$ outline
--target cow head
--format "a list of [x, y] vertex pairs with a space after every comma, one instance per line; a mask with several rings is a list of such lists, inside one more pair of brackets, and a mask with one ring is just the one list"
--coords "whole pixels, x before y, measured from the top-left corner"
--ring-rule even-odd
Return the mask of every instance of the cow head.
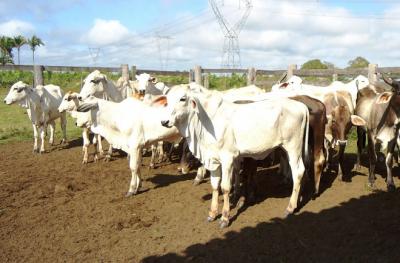
[[369, 86], [369, 82], [368, 78], [362, 75], [357, 76], [354, 80], [353, 80], [356, 84], [357, 89], [359, 90], [365, 88]]
[[185, 124], [187, 121], [189, 116], [194, 113], [198, 113], [198, 100], [194, 97], [190, 95], [190, 93], [184, 90], [178, 90], [174, 92], [170, 92], [167, 96], [166, 107], [166, 117], [160, 123], [165, 127], [170, 127], [174, 126], [179, 129], [181, 124]]
[[359, 126], [365, 126], [366, 122], [360, 117], [356, 115], [352, 115], [348, 107], [346, 106], [337, 106], [332, 110], [331, 114], [332, 115], [328, 117], [328, 121], [326, 129], [328, 133], [332, 134], [331, 142], [334, 147], [335, 144], [340, 145], [347, 145], [347, 135], [352, 125]]
[[58, 110], [60, 113], [66, 111], [72, 111], [76, 110], [79, 105], [79, 95], [78, 93], [69, 91], [64, 96], [61, 103], [58, 108]]
[[380, 94], [379, 95], [376, 102], [377, 104], [388, 103], [390, 102], [392, 106], [396, 109], [397, 112], [400, 111], [400, 81], [389, 78], [382, 74], [382, 77], [384, 81], [392, 87], [392, 91], [390, 92], [384, 92]]
[[157, 79], [155, 77], [151, 77], [150, 74], [144, 73], [143, 73], [139, 75], [136, 75], [136, 78], [138, 82], [138, 90], [140, 94], [145, 94], [145, 93], [149, 86], [150, 85], [157, 83]]
[[85, 78], [82, 89], [81, 88], [80, 95], [83, 100], [84, 100], [90, 96], [102, 97], [105, 91], [107, 78], [104, 74], [100, 73], [100, 71], [96, 70], [92, 72]]
[[9, 92], [5, 98], [4, 101], [7, 105], [10, 105], [16, 103], [22, 103], [29, 93], [32, 92], [32, 88], [30, 87], [26, 84], [21, 81], [19, 81], [11, 86]]
[[273, 91], [282, 90], [280, 89], [289, 90], [296, 90], [301, 88], [302, 80], [300, 77], [296, 76], [292, 76], [292, 77], [287, 80], [287, 81], [273, 85], [272, 90]]

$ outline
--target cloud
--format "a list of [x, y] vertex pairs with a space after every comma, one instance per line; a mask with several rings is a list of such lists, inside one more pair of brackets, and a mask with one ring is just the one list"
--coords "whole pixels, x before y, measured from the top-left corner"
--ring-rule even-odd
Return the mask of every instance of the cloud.
[[0, 34], [12, 37], [18, 35], [24, 35], [31, 34], [34, 30], [34, 26], [30, 23], [19, 20], [9, 20], [9, 21], [2, 23], [0, 23]]
[[86, 35], [82, 36], [82, 41], [87, 43], [90, 45], [98, 46], [102, 46], [116, 44], [125, 38], [129, 36], [129, 30], [124, 26], [117, 20], [110, 20], [96, 19], [93, 26]]

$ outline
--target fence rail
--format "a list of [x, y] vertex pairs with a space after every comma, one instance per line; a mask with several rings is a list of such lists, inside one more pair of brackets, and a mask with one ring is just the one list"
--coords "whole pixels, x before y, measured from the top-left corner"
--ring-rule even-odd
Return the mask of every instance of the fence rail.
[[35, 76], [35, 80], [37, 84], [42, 82], [43, 71], [60, 72], [90, 72], [96, 70], [113, 73], [121, 73], [124, 77], [134, 79], [136, 74], [147, 73], [155, 75], [185, 76], [189, 78], [189, 82], [193, 81], [208, 86], [208, 74], [228, 74], [230, 73], [247, 74], [247, 84], [253, 84], [270, 83], [270, 80], [265, 80], [257, 81], [257, 75], [269, 75], [280, 76], [280, 79], [289, 78], [294, 75], [297, 75], [301, 77], [332, 77], [333, 80], [337, 80], [339, 75], [351, 76], [364, 75], [368, 75], [369, 81], [376, 81], [378, 78], [378, 73], [385, 73], [400, 74], [400, 67], [384, 67], [380, 68], [375, 64], [370, 64], [368, 68], [350, 69], [313, 69], [307, 70], [301, 69], [297, 69], [297, 65], [293, 64], [289, 65], [287, 70], [268, 70], [251, 68], [247, 69], [229, 69], [203, 68], [200, 66], [195, 66], [194, 68], [187, 71], [170, 71], [146, 69], [137, 69], [136, 66], [132, 66], [130, 71], [127, 64], [122, 64], [121, 67], [89, 67], [67, 66], [46, 66], [38, 65], [34, 66], [30, 65], [0, 65], [0, 71], [33, 71]]

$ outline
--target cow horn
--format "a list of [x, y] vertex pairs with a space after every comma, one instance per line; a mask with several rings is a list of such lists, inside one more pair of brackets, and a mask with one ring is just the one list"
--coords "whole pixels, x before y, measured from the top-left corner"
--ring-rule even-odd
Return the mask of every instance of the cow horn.
[[393, 80], [392, 79], [387, 77], [383, 74], [381, 74], [384, 81], [388, 84], [392, 86], [393, 84]]

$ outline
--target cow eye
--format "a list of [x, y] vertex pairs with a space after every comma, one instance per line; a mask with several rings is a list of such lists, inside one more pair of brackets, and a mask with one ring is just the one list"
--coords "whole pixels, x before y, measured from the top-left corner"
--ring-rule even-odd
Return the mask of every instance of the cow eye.
[[23, 89], [17, 89], [18, 94], [19, 93], [22, 92]]
[[69, 97], [68, 96], [67, 101], [71, 101], [73, 99]]
[[180, 100], [181, 102], [185, 102], [186, 101], [186, 97], [182, 97]]

